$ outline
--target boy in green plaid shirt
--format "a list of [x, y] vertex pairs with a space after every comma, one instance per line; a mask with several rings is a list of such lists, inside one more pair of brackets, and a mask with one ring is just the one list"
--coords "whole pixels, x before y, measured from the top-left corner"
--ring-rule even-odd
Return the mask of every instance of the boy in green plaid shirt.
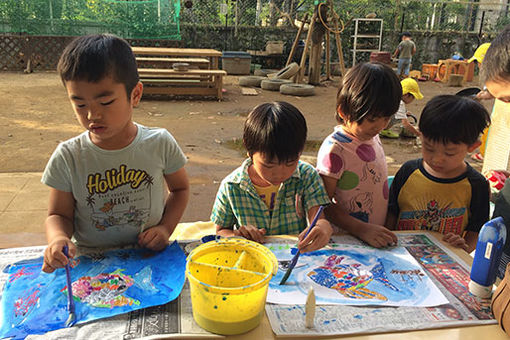
[[307, 216], [310, 222], [320, 206], [331, 203], [320, 177], [312, 166], [299, 160], [306, 140], [307, 128], [305, 119], [297, 108], [287, 102], [274, 102], [259, 105], [249, 114], [244, 126], [243, 141], [249, 156], [240, 167], [235, 170], [222, 181], [212, 210], [211, 219], [216, 226], [217, 234], [223, 236], [240, 236], [262, 243], [265, 235], [292, 234], [300, 233], [298, 247], [301, 252], [313, 251], [321, 248], [328, 243], [333, 231], [328, 221], [322, 216], [306, 238], [303, 238], [307, 224]]

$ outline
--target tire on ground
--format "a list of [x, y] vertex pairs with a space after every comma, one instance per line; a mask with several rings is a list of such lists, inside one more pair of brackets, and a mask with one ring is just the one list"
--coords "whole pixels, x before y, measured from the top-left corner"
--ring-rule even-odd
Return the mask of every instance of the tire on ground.
[[315, 94], [314, 86], [306, 84], [283, 84], [280, 88], [280, 93], [289, 95], [300, 96], [310, 96]]
[[279, 70], [271, 69], [258, 69], [254, 70], [254, 76], [260, 76], [267, 77], [268, 74], [275, 73], [279, 72]]
[[266, 77], [258, 76], [244, 76], [239, 78], [239, 84], [240, 86], [255, 87], [260, 87], [260, 84], [262, 80], [267, 79]]
[[266, 90], [275, 91], [279, 91], [281, 85], [286, 84], [292, 83], [292, 81], [287, 79], [263, 79], [261, 83], [261, 88]]
[[295, 75], [299, 70], [299, 66], [297, 63], [293, 62], [278, 72], [275, 77], [277, 79], [289, 79]]

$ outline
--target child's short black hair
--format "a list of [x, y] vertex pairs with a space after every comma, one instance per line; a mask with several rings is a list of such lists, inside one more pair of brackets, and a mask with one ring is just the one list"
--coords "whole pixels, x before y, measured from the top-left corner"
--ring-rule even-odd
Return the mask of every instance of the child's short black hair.
[[490, 81], [497, 81], [499, 80], [510, 81], [510, 25], [507, 25], [503, 30], [492, 42], [484, 57], [481, 69], [481, 78], [483, 82]]
[[401, 38], [404, 37], [410, 37], [408, 38], [412, 37], [411, 33], [407, 31], [405, 31], [401, 33]]
[[[343, 78], [337, 93], [337, 107], [346, 117], [348, 121], [361, 123], [365, 117], [390, 117], [398, 110], [402, 94], [402, 86], [395, 72], [389, 67], [380, 63], [360, 63], [351, 68]], [[341, 119], [337, 113], [337, 120], [341, 123]]]
[[307, 127], [305, 118], [299, 110], [291, 104], [286, 102], [261, 103], [250, 112], [245, 122], [244, 127], [243, 139], [244, 145], [250, 157], [252, 157], [254, 153], [259, 152], [272, 160], [277, 159], [280, 163], [296, 160], [304, 148], [307, 135]]
[[469, 145], [475, 144], [483, 130], [490, 124], [490, 116], [485, 107], [478, 102], [470, 98], [453, 95], [440, 95], [433, 98], [427, 103], [422, 112], [419, 122], [419, 129], [423, 136], [437, 142], [458, 144], [463, 143]]
[[66, 46], [60, 58], [57, 69], [65, 86], [65, 81], [76, 80], [85, 81], [94, 83], [100, 81], [106, 77], [111, 76], [116, 82], [124, 84], [129, 99], [133, 89], [139, 81], [139, 77], [135, 58], [129, 44], [123, 39], [111, 34], [97, 34], [78, 37]]

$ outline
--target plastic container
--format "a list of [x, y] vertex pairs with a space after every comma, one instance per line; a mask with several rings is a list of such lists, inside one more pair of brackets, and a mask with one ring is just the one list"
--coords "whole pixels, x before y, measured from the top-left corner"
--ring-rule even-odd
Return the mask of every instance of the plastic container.
[[506, 229], [502, 217], [498, 217], [485, 223], [481, 229], [479, 235], [474, 258], [470, 276], [469, 291], [473, 294], [481, 298], [487, 298], [491, 296], [492, 292], [492, 287], [495, 281], [498, 267], [503, 248], [506, 240]]
[[226, 74], [239, 75], [250, 74], [251, 59], [251, 55], [247, 52], [227, 51], [222, 52], [222, 69], [228, 73]]
[[278, 263], [273, 253], [265, 247], [257, 243], [243, 239], [229, 238], [225, 238], [202, 244], [196, 248], [187, 256], [186, 275], [190, 283], [190, 287], [193, 316], [198, 325], [211, 332], [224, 335], [244, 333], [258, 326], [263, 316], [269, 282], [277, 270]]

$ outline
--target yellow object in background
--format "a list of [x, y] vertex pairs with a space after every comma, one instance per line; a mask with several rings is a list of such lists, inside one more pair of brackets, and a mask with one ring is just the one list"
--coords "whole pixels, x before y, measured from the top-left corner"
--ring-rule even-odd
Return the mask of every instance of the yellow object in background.
[[468, 63], [470, 63], [476, 60], [477, 62], [481, 64], [483, 61], [486, 53], [491, 44], [492, 43], [483, 43], [485, 44], [481, 44], [475, 51], [473, 55], [469, 60], [468, 58]]
[[258, 326], [263, 316], [269, 282], [278, 269], [278, 263], [274, 254], [267, 248], [255, 242], [237, 238], [225, 238], [205, 243], [197, 247], [187, 256], [186, 275], [190, 283], [190, 288], [193, 316], [198, 325], [210, 332], [226, 335], [244, 333]]
[[401, 81], [402, 90], [402, 94], [404, 95], [408, 93], [412, 94], [413, 95], [415, 99], [419, 100], [423, 98], [423, 96], [421, 92], [420, 91], [418, 83], [414, 79], [410, 78], [406, 78]]

